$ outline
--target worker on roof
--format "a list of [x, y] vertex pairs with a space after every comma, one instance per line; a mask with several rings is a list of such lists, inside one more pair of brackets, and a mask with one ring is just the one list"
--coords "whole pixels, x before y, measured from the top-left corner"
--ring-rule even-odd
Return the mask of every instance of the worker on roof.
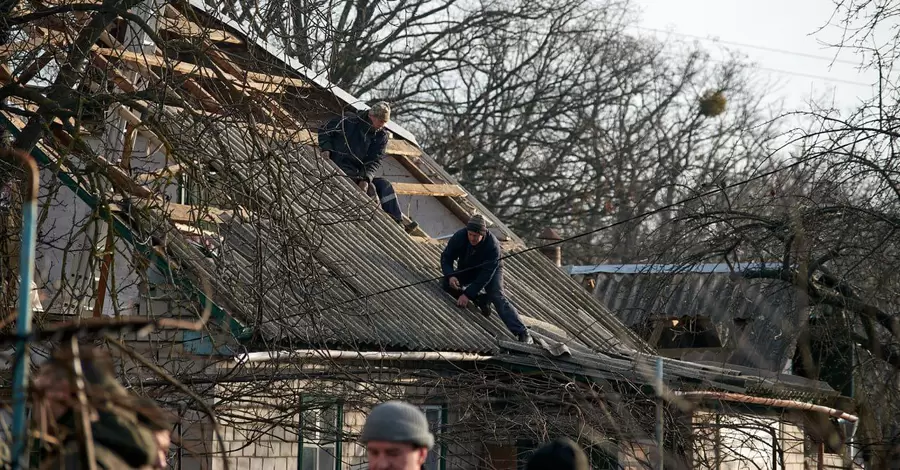
[[[494, 235], [487, 231], [485, 219], [477, 213], [471, 217], [466, 227], [456, 232], [450, 239], [441, 256], [441, 266], [443, 274], [442, 287], [457, 298], [457, 305], [463, 308], [467, 307], [469, 302], [473, 302], [487, 318], [490, 314], [490, 304], [494, 305], [501, 319], [520, 342], [531, 344], [533, 340], [514, 307], [504, 294], [503, 281], [499, 242]], [[484, 289], [484, 294], [479, 293]]]
[[325, 156], [330, 159], [367, 194], [371, 196], [377, 195], [382, 208], [387, 213], [408, 232], [415, 230], [419, 225], [414, 221], [404, 225], [402, 213], [396, 194], [390, 182], [386, 179], [373, 176], [380, 167], [388, 141], [388, 134], [385, 127], [390, 118], [390, 106], [384, 102], [377, 102], [369, 110], [335, 118], [325, 124], [318, 132], [319, 145]]

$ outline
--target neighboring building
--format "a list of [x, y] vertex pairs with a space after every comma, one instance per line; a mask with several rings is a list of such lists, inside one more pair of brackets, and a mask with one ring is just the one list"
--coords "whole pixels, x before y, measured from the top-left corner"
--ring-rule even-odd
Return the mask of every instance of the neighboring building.
[[593, 294], [628, 326], [662, 354], [668, 357], [748, 367], [778, 372], [790, 370], [798, 332], [805, 321], [800, 315], [806, 310], [797, 303], [796, 295], [782, 283], [763, 279], [747, 279], [742, 276], [744, 269], [759, 269], [759, 264], [744, 264], [730, 267], [724, 264], [681, 265], [608, 265], [566, 267], [569, 273], [594, 284]]
[[[656, 459], [654, 404], [657, 359], [651, 346], [543, 255], [531, 250], [424, 153], [410, 134], [394, 122], [384, 172], [396, 185], [409, 216], [419, 222], [423, 231], [409, 236], [314, 151], [315, 126], [342, 111], [366, 109], [361, 102], [248, 36], [198, 0], [187, 4], [162, 6], [153, 22], [172, 44], [144, 47], [145, 41], [127, 41], [129, 30], [103, 35], [91, 54], [91, 77], [79, 91], [160, 92], [169, 101], [99, 110], [91, 128], [83, 125], [84, 146], [57, 123], [51, 125], [55, 139], [43, 142], [32, 152], [42, 165], [42, 204], [46, 209], [39, 248], [38, 286], [45, 312], [38, 322], [132, 315], [195, 321], [210, 306], [210, 319], [200, 331], [163, 331], [126, 337], [130, 346], [205, 400], [203, 405], [128, 355], [120, 357], [124, 380], [141, 393], [154, 397], [178, 413], [176, 468], [245, 468], [362, 469], [366, 453], [354, 442], [368, 408], [378, 401], [400, 397], [422, 405], [440, 438], [428, 469], [515, 469], [540, 441], [563, 434], [576, 439], [589, 449], [596, 468], [648, 468]], [[729, 392], [744, 397], [799, 398], [829, 406], [838, 394], [825, 383], [782, 379], [765, 371], [665, 358], [661, 378], [672, 404], [666, 411], [666, 461], [679, 468], [707, 465], [699, 459], [708, 448], [693, 430], [720, 416], [722, 401], [678, 395], [691, 392]], [[437, 284], [442, 237], [459, 228], [476, 211], [489, 219], [509, 258], [504, 261], [508, 293], [536, 338], [534, 346], [517, 343], [498, 319], [459, 309]], [[763, 448], [794, 469], [796, 428], [783, 428], [769, 442], [761, 437], [741, 448]], [[756, 420], [781, 415], [802, 405], [786, 402], [759, 403], [738, 408]], [[25, 124], [15, 113], [3, 113], [1, 122], [15, 135]], [[204, 416], [210, 405], [222, 424], [216, 434]], [[178, 49], [188, 42], [198, 47], [197, 55]], [[52, 37], [64, 51], [67, 35]]]
[[[628, 326], [664, 356], [693, 362], [730, 368], [769, 377], [772, 381], [797, 384], [807, 383], [797, 343], [809, 328], [814, 328], [818, 318], [795, 289], [782, 282], [756, 278], [748, 274], [761, 269], [780, 269], [780, 263], [707, 264], [678, 265], [672, 264], [606, 264], [564, 267], [566, 271], [587, 288]], [[850, 350], [841, 354], [813, 345], [812, 351], [817, 363], [826, 365], [820, 376], [847, 398], [852, 394]], [[785, 433], [800, 436], [801, 451], [814, 463], [818, 458], [841, 462], [837, 454], [850, 449], [843, 445], [825, 446], [821, 432], [807, 426], [807, 441], [818, 439], [821, 446], [808, 442], [803, 450], [803, 425], [797, 426], [798, 420], [795, 416], [793, 423], [780, 423], [789, 428]], [[720, 423], [723, 418], [717, 415], [709, 417]], [[841, 399], [842, 406], [848, 406], [849, 400]], [[767, 463], [762, 468], [776, 468]]]

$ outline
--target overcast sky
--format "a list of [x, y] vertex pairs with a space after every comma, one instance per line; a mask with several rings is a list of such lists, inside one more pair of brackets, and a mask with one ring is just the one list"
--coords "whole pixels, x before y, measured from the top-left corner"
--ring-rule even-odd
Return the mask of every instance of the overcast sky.
[[836, 41], [840, 36], [836, 27], [815, 32], [827, 23], [833, 12], [833, 3], [828, 0], [642, 0], [632, 0], [641, 12], [640, 34], [687, 41], [697, 41], [712, 53], [713, 57], [725, 58], [724, 48], [738, 51], [758, 65], [760, 77], [775, 85], [771, 89], [772, 96], [784, 98], [786, 107], [801, 107], [810, 96], [833, 98], [839, 108], [853, 107], [860, 97], [872, 96], [871, 84], [877, 78], [873, 72], [860, 73], [857, 69], [858, 59], [847, 49], [836, 56], [836, 51], [823, 45], [820, 41]]

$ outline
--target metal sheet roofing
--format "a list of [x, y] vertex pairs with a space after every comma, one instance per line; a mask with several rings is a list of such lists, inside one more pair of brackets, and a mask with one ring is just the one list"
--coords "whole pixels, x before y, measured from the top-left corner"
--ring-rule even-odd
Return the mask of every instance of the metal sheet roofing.
[[769, 370], [782, 370], [792, 354], [798, 332], [799, 321], [797, 300], [792, 290], [781, 283], [760, 279], [747, 279], [711, 271], [707, 273], [657, 274], [640, 274], [642, 271], [631, 269], [626, 274], [608, 273], [597, 273], [594, 295], [618, 316], [628, 327], [638, 327], [653, 318], [670, 318], [702, 316], [708, 317], [716, 328], [724, 347], [734, 349], [724, 357], [715, 357], [728, 363]]
[[[232, 291], [230, 304], [242, 321], [251, 322], [260, 316], [271, 341], [334, 343], [360, 346], [416, 350], [485, 351], [496, 349], [495, 337], [513, 339], [495, 314], [488, 323], [457, 307], [438, 285], [440, 244], [416, 242], [373, 203], [305, 146], [281, 142], [262, 143], [245, 129], [215, 120], [202, 121], [168, 111], [159, 117], [159, 128], [179, 152], [215, 169], [224, 193], [210, 196], [242, 204], [264, 221], [262, 231], [236, 219], [222, 226], [222, 258], [214, 269], [220, 292]], [[530, 252], [505, 260], [507, 294], [523, 314], [561, 327], [572, 337], [597, 350], [624, 352], [642, 348], [642, 342], [587, 292], [537, 252]]]

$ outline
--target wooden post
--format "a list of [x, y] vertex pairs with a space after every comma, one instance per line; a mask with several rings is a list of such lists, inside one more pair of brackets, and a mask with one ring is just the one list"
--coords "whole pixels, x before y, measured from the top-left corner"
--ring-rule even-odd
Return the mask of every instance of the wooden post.
[[98, 284], [97, 293], [92, 315], [95, 319], [102, 316], [102, 311], [104, 303], [109, 274], [110, 265], [112, 264], [112, 260], [114, 248], [114, 243], [113, 228], [111, 224], [107, 224], [106, 242], [103, 260], [100, 270], [100, 275]]

